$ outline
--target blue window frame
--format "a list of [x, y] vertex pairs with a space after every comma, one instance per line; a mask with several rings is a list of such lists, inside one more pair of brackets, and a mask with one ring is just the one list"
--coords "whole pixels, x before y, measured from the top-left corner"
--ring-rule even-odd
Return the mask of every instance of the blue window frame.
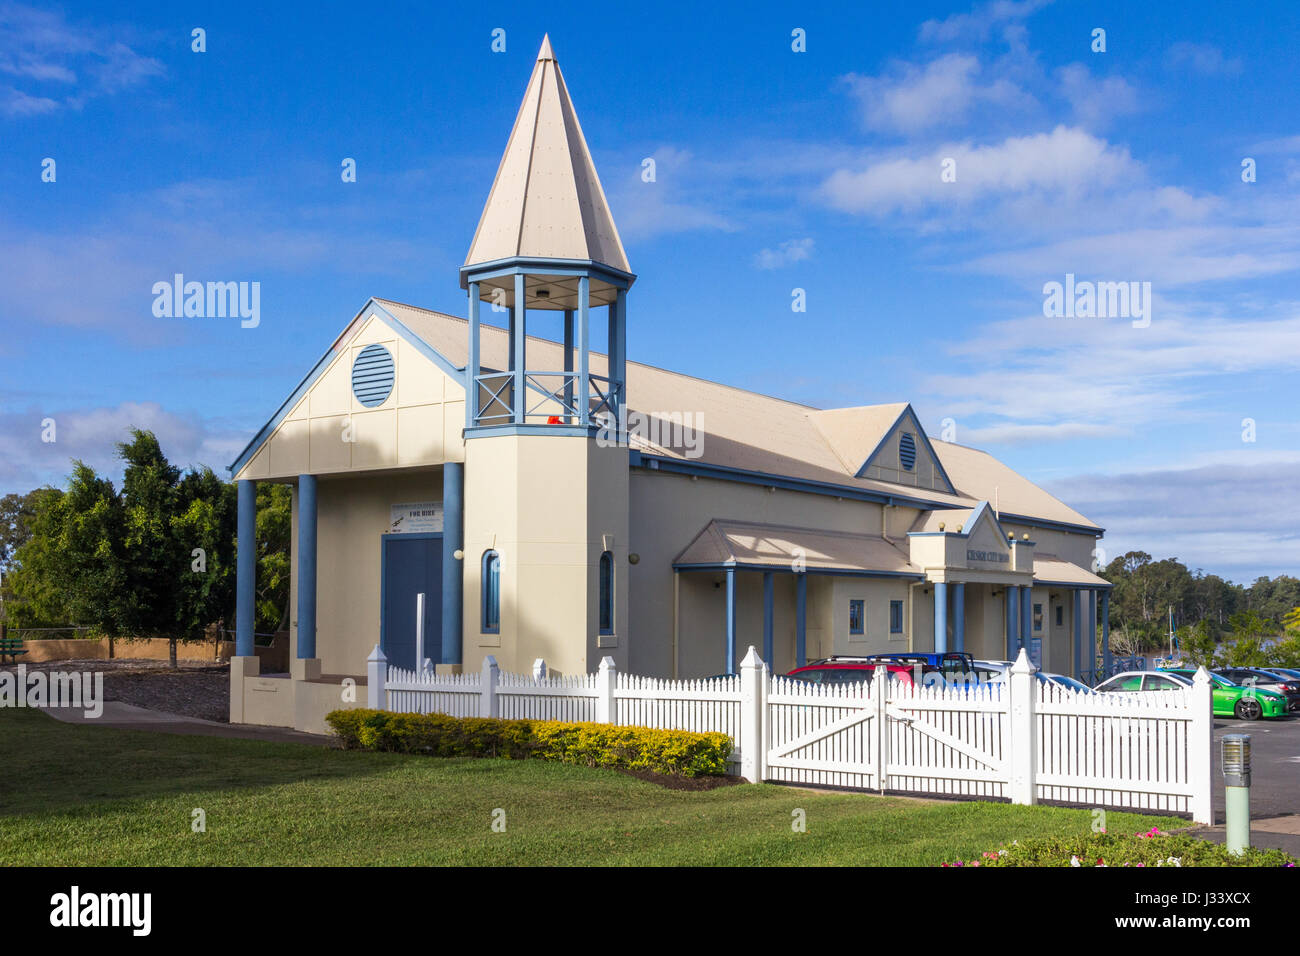
[[899, 600], [891, 600], [890, 605], [890, 632], [894, 634], [903, 633], [903, 601]]
[[500, 556], [496, 551], [490, 550], [484, 553], [482, 560], [482, 589], [481, 628], [482, 633], [497, 634], [500, 629]]
[[1043, 607], [1041, 603], [1033, 603], [1033, 630], [1036, 632], [1041, 632], [1043, 628]]
[[864, 634], [864, 600], [860, 599], [854, 599], [849, 601], [849, 633], [852, 635], [860, 635]]
[[614, 571], [612, 554], [607, 551], [601, 554], [599, 566], [599, 632], [607, 636], [614, 633], [613, 582]]

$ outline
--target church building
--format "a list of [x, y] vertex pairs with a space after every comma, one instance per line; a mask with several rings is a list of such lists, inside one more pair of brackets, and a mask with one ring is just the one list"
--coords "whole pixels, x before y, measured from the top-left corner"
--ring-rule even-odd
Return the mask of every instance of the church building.
[[[550, 41], [544, 40], [459, 278], [468, 300], [464, 318], [376, 297], [364, 303], [231, 466], [239, 490], [237, 641], [231, 665], [231, 721], [324, 730], [323, 714], [341, 706], [341, 688], [365, 679], [367, 657], [377, 644], [398, 667], [416, 668], [421, 657], [443, 672], [474, 672], [492, 654], [503, 671], [528, 672], [540, 657], [554, 674], [586, 674], [606, 655], [632, 674], [684, 678], [733, 673], [751, 643], [777, 674], [821, 656], [962, 649], [978, 659], [1013, 659], [1022, 645], [1042, 669], [1089, 679], [1108, 648], [1108, 583], [1090, 570], [1102, 528], [983, 451], [932, 438], [908, 403], [821, 409], [630, 361], [638, 327], [633, 274]], [[260, 674], [254, 644], [256, 483], [279, 482], [293, 487], [290, 674]], [[590, 348], [595, 321], [605, 322], [606, 355]]]

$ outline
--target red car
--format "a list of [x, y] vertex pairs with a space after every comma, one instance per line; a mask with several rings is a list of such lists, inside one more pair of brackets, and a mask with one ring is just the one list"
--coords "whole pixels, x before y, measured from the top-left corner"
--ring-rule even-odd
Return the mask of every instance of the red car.
[[[898, 679], [910, 685], [914, 682], [914, 669], [907, 665], [890, 663], [859, 657], [834, 656], [813, 662], [790, 671], [785, 677], [813, 683], [833, 685], [871, 681], [878, 666], [886, 666], [889, 679]], [[923, 667], [923, 671], [934, 670], [930, 667]]]

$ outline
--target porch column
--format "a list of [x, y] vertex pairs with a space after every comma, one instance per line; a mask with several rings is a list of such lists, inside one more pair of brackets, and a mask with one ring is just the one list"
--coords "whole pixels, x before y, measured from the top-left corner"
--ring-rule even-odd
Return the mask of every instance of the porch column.
[[469, 333], [468, 353], [465, 374], [465, 383], [466, 399], [465, 403], [466, 419], [466, 429], [475, 426], [479, 410], [478, 405], [479, 395], [477, 377], [480, 371], [479, 364], [480, 329], [480, 312], [479, 283], [472, 281], [469, 285], [469, 306], [468, 311]]
[[1032, 617], [1033, 613], [1032, 600], [1032, 586], [1023, 586], [1021, 589], [1022, 605], [1020, 626], [1021, 646], [1027, 649], [1032, 635]]
[[297, 658], [303, 660], [316, 658], [317, 560], [317, 479], [315, 475], [303, 474], [298, 477], [297, 598]]
[[1101, 594], [1102, 610], [1101, 618], [1102, 622], [1102, 645], [1103, 665], [1106, 677], [1112, 672], [1113, 664], [1109, 643], [1110, 621], [1109, 623], [1110, 590], [1102, 590]]
[[763, 575], [764, 624], [763, 639], [763, 657], [769, 668], [773, 669], [774, 637], [774, 573], [766, 570]]
[[803, 572], [796, 572], [796, 666], [801, 667], [807, 665], [806, 643], [807, 575]]
[[247, 479], [238, 481], [237, 500], [237, 554], [236, 657], [254, 657], [254, 625], [256, 562], [256, 482]]
[[441, 664], [446, 665], [462, 665], [463, 603], [463, 582], [464, 560], [456, 558], [456, 552], [463, 548], [463, 508], [464, 464], [457, 462], [446, 462], [443, 467], [443, 503], [444, 523], [442, 545], [442, 613]]
[[1007, 659], [1014, 661], [1018, 655], [1020, 629], [1019, 624], [1020, 601], [1019, 586], [1009, 585], [1006, 590], [1007, 596]]
[[954, 624], [954, 650], [958, 652], [964, 651], [964, 628], [965, 606], [964, 582], [956, 582], [954, 586], [953, 604]]
[[933, 649], [935, 653], [947, 652], [947, 582], [937, 580], [934, 584], [934, 640]]
[[514, 275], [514, 295], [515, 307], [512, 313], [513, 323], [511, 345], [513, 358], [512, 369], [514, 378], [513, 393], [513, 420], [515, 424], [523, 424], [526, 419], [527, 399], [526, 376], [526, 341], [527, 337], [526, 324], [525, 276], [521, 273]]
[[1097, 651], [1097, 601], [1098, 595], [1095, 590], [1090, 589], [1087, 593], [1088, 625], [1088, 658], [1086, 664], [1086, 668], [1092, 677], [1092, 683], [1096, 683], [1095, 679]]
[[588, 347], [590, 334], [589, 309], [590, 279], [585, 275], [579, 277], [577, 342], [579, 367], [578, 371], [577, 400], [579, 412], [578, 424], [584, 426], [590, 425], [590, 406], [589, 351]]
[[735, 570], [732, 566], [725, 569], [725, 629], [726, 651], [726, 674], [736, 674], [736, 645]]
[[1072, 590], [1073, 598], [1073, 606], [1072, 611], [1074, 643], [1074, 666], [1076, 679], [1082, 679], [1082, 593], [1080, 589]]

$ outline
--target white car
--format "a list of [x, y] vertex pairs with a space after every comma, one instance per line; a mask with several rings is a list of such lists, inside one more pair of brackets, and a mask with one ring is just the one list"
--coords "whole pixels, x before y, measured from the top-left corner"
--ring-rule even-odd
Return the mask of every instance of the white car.
[[1129, 694], [1157, 691], [1184, 690], [1193, 686], [1191, 681], [1179, 675], [1167, 673], [1139, 671], [1124, 671], [1100, 683], [1094, 688], [1097, 692]]

